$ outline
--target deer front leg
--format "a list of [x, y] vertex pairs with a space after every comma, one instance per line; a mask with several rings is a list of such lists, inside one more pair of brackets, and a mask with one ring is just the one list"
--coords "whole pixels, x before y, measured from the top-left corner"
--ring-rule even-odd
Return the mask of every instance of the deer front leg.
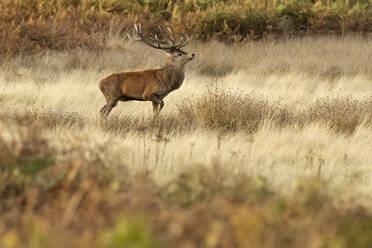
[[106, 103], [101, 109], [100, 112], [101, 118], [103, 116], [106, 110], [105, 111], [106, 107]]
[[155, 115], [159, 110], [158, 111], [159, 105], [160, 104], [156, 101], [152, 101], [153, 109], [153, 114]]
[[157, 84], [156, 86], [148, 87], [145, 90], [143, 94], [143, 99], [149, 101], [151, 101], [153, 106], [153, 112], [155, 118], [157, 116], [164, 105], [164, 103], [162, 100], [162, 99], [157, 92], [158, 88]]
[[164, 106], [164, 101], [162, 100], [160, 100], [159, 105], [159, 109], [158, 111], [159, 113]]
[[152, 101], [153, 105], [153, 111], [154, 117], [157, 117], [159, 114], [164, 105], [164, 104], [163, 100], [157, 99]]

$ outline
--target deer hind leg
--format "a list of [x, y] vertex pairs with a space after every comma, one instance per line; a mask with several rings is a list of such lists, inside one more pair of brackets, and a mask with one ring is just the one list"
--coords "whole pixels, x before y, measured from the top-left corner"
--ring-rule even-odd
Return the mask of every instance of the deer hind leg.
[[117, 106], [117, 104], [118, 100], [115, 100], [113, 101], [109, 104], [107, 104], [106, 111], [106, 115], [108, 116], [113, 108], [116, 106]]
[[114, 99], [116, 100], [108, 101], [107, 104], [103, 107], [102, 108], [100, 112], [101, 116], [101, 118], [107, 118], [113, 108], [117, 105], [118, 99]]
[[100, 113], [101, 117], [103, 117], [107, 118], [112, 109], [116, 106], [118, 101], [120, 97], [120, 87], [118, 87], [118, 79], [116, 78], [110, 77], [100, 82], [99, 87], [102, 93], [106, 99], [106, 105], [101, 108]]

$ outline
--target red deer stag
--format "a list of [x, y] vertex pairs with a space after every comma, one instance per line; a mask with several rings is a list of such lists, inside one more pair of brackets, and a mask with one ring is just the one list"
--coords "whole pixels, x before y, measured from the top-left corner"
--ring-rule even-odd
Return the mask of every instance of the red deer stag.
[[163, 67], [159, 69], [154, 69], [142, 71], [116, 73], [109, 76], [99, 82], [99, 87], [107, 102], [102, 108], [100, 112], [102, 117], [107, 117], [112, 109], [116, 106], [118, 101], [129, 101], [133, 100], [144, 101], [152, 101], [153, 106], [154, 116], [157, 116], [164, 105], [163, 98], [167, 96], [170, 92], [176, 90], [182, 85], [184, 78], [184, 66], [195, 58], [195, 54], [190, 54], [180, 49], [189, 43], [189, 38], [186, 34], [186, 39], [181, 37], [182, 42], [177, 45], [173, 35], [172, 31], [168, 26], [169, 35], [169, 39], [161, 40], [155, 35], [148, 40], [144, 35], [140, 25], [134, 24], [135, 30], [139, 37], [137, 40], [141, 41], [153, 48], [166, 51], [167, 57], [167, 61]]

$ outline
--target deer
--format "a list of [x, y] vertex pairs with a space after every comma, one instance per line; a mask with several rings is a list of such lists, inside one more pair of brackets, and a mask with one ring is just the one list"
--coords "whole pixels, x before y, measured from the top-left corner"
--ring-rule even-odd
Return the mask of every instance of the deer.
[[195, 59], [195, 54], [185, 52], [182, 48], [188, 44], [190, 40], [188, 36], [180, 38], [181, 42], [177, 44], [171, 28], [167, 27], [169, 34], [169, 38], [164, 38], [164, 33], [161, 29], [163, 39], [160, 39], [156, 34], [148, 38], [144, 35], [140, 24], [134, 24], [133, 36], [136, 36], [134, 40], [143, 42], [152, 48], [161, 50], [165, 52], [167, 56], [166, 62], [162, 68], [156, 69], [152, 69], [141, 71], [136, 71], [115, 73], [103, 79], [99, 83], [99, 87], [106, 100], [106, 104], [101, 108], [100, 113], [101, 118], [106, 119], [113, 108], [117, 105], [118, 101], [151, 101], [153, 108], [153, 116], [156, 117], [164, 106], [164, 98], [171, 92], [180, 88], [185, 78], [184, 68], [187, 63]]

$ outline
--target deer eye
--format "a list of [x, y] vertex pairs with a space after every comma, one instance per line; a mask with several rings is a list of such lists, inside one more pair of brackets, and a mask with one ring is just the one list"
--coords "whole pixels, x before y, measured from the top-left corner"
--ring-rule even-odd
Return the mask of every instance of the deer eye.
[[182, 53], [178, 53], [177, 56], [182, 56]]

